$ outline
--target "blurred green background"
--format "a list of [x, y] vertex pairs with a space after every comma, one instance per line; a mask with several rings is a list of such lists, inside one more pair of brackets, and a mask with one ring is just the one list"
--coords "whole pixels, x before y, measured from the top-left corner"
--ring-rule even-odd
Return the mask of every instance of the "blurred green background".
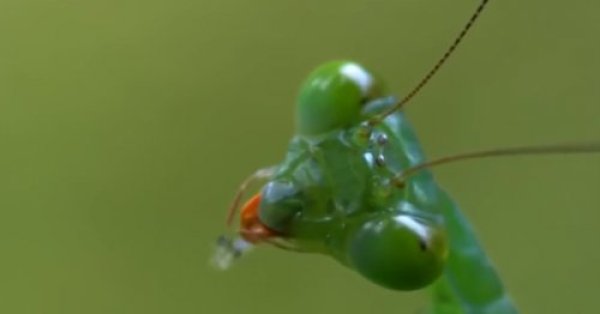
[[[218, 272], [207, 265], [216, 236], [223, 232], [225, 211], [239, 182], [254, 169], [280, 161], [293, 129], [293, 102], [300, 82], [313, 67], [330, 59], [349, 58], [361, 61], [381, 74], [395, 93], [404, 94], [441, 54], [477, 5], [477, 0], [451, 1], [329, 1], [317, 0], [295, 1], [134, 1], [2, 0], [0, 8], [0, 313], [367, 313], [415, 313], [426, 304], [425, 293], [395, 293], [378, 288], [326, 257], [293, 254], [269, 248], [257, 250], [227, 272]], [[600, 87], [600, 25], [597, 19], [600, 3], [588, 0], [560, 1], [495, 0], [457, 54], [407, 110], [429, 156], [504, 145], [600, 139]], [[599, 308], [600, 253], [597, 242], [600, 237], [600, 157], [561, 157], [475, 161], [436, 169], [437, 176], [472, 220], [523, 313], [592, 313]]]

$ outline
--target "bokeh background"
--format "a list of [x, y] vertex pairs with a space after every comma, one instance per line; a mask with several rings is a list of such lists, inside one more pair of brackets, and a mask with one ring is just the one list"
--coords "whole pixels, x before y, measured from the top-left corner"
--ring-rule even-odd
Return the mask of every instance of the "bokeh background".
[[[330, 59], [349, 58], [363, 62], [385, 77], [393, 93], [404, 94], [438, 58], [477, 5], [478, 0], [326, 1], [321, 0], [189, 1], [132, 1], [2, 0], [0, 4], [0, 313], [288, 313], [416, 313], [426, 304], [426, 293], [393, 293], [373, 285], [326, 257], [294, 254], [265, 247], [252, 253], [228, 272], [215, 271], [208, 263], [216, 236], [224, 232], [224, 213], [239, 182], [254, 169], [280, 161], [293, 130], [293, 104], [300, 81], [315, 66]], [[592, 1], [494, 0], [457, 54], [407, 110], [429, 156], [507, 145], [600, 139], [600, 25], [597, 18], [600, 3]], [[473, 161], [435, 169], [438, 178], [460, 204], [471, 219], [523, 313], [590, 313], [598, 310], [600, 215], [600, 155]]]

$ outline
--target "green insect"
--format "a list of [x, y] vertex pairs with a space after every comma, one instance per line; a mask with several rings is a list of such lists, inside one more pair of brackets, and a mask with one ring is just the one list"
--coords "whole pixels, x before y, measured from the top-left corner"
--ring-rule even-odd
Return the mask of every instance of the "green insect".
[[239, 237], [234, 239], [221, 237], [217, 262], [224, 266], [253, 244], [268, 243], [289, 250], [328, 255], [380, 286], [396, 290], [414, 290], [431, 286], [432, 300], [429, 313], [518, 313], [493, 266], [478, 242], [475, 234], [456, 204], [435, 181], [429, 168], [436, 165], [463, 159], [511, 155], [600, 152], [599, 144], [558, 145], [506, 148], [462, 154], [429, 161], [425, 158], [412, 127], [400, 109], [424, 86], [453, 52], [489, 1], [483, 0], [454, 43], [434, 67], [408, 96], [399, 101], [389, 95], [376, 75], [358, 63], [350, 61], [337, 61], [324, 64], [311, 73], [302, 86], [298, 97], [296, 117], [297, 132], [290, 142], [286, 156], [280, 164], [258, 171], [243, 183], [232, 205], [228, 219], [230, 224], [244, 193], [255, 180], [263, 179], [267, 181], [260, 191], [242, 206]]

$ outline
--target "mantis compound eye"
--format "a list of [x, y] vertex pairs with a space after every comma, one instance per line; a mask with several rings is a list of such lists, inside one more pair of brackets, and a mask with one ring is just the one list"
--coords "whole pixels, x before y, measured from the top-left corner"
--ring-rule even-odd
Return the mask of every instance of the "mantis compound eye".
[[312, 72], [301, 87], [297, 102], [297, 126], [300, 133], [305, 134], [317, 134], [330, 131], [334, 129], [351, 126], [361, 121], [361, 108], [367, 101], [383, 96], [384, 90], [381, 81], [370, 71], [358, 63], [347, 61], [334, 61], [322, 65]]
[[427, 286], [440, 276], [443, 270], [447, 254], [447, 243], [445, 235], [438, 225], [430, 221], [405, 214], [388, 214], [377, 216], [363, 223], [350, 238], [349, 247], [349, 260], [352, 266], [361, 274], [370, 280], [385, 287], [396, 290], [414, 290]]

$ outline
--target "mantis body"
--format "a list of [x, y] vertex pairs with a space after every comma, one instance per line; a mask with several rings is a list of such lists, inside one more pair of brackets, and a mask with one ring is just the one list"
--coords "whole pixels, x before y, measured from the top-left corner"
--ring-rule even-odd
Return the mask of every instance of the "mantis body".
[[440, 60], [411, 93], [399, 101], [388, 95], [376, 75], [358, 63], [351, 61], [336, 61], [324, 64], [311, 73], [301, 88], [297, 104], [297, 132], [290, 142], [286, 156], [280, 164], [259, 171], [242, 185], [230, 212], [230, 223], [247, 185], [255, 179], [266, 179], [266, 185], [242, 207], [238, 240], [221, 239], [221, 252], [230, 253], [225, 260], [238, 255], [251, 244], [269, 243], [288, 250], [328, 255], [380, 286], [396, 290], [430, 289], [432, 298], [429, 312], [434, 314], [485, 313], [509, 314], [518, 312], [492, 264], [486, 255], [470, 225], [455, 203], [434, 180], [428, 167], [462, 159], [498, 156], [531, 154], [600, 152], [600, 145], [557, 145], [500, 149], [463, 154], [430, 161], [425, 158], [413, 129], [401, 109], [422, 88], [454, 51], [488, 2], [484, 0], [461, 33]]

